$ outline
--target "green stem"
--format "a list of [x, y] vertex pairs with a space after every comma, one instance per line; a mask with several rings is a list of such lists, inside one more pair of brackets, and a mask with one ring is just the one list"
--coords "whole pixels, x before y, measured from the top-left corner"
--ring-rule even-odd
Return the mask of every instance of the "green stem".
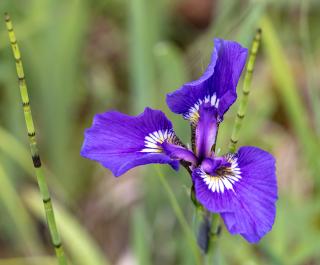
[[219, 264], [219, 257], [218, 252], [219, 254], [218, 247], [218, 241], [220, 237], [221, 227], [221, 219], [219, 215], [217, 214], [213, 214], [211, 217], [210, 239], [208, 253], [205, 259], [205, 264], [208, 265]]
[[250, 54], [248, 62], [246, 68], [246, 72], [245, 76], [242, 90], [242, 94], [240, 100], [239, 106], [233, 129], [232, 134], [230, 139], [229, 150], [230, 153], [234, 153], [239, 139], [239, 133], [242, 126], [242, 122], [245, 116], [247, 108], [249, 95], [250, 91], [252, 76], [253, 73], [256, 56], [260, 45], [261, 37], [261, 29], [258, 29], [257, 31], [250, 50]]
[[55, 250], [56, 256], [60, 265], [67, 265], [67, 260], [65, 256], [60, 237], [59, 233], [57, 229], [54, 212], [48, 187], [46, 180], [43, 173], [40, 156], [38, 150], [34, 125], [32, 116], [31, 111], [30, 104], [24, 72], [21, 57], [20, 51], [18, 46], [16, 37], [14, 32], [12, 23], [9, 15], [5, 12], [5, 21], [14, 58], [15, 58], [17, 75], [18, 75], [19, 85], [25, 119], [33, 163], [34, 166], [38, 184], [42, 198], [43, 203], [52, 243]]

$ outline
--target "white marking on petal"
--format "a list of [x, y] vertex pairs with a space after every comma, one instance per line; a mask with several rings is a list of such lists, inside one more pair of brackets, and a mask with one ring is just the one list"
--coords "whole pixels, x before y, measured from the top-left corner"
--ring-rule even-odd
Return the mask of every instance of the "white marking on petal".
[[149, 136], [146, 136], [145, 139], [146, 141], [154, 143], [157, 143], [157, 141]]
[[183, 117], [191, 122], [196, 124], [198, 121], [200, 116], [199, 113], [200, 105], [204, 103], [210, 103], [210, 105], [215, 107], [217, 108], [219, 104], [219, 99], [217, 99], [216, 94], [212, 94], [214, 95], [206, 95], [203, 99], [199, 99], [192, 107], [191, 106], [187, 112], [188, 113], [183, 114]]
[[174, 129], [168, 129], [164, 130], [160, 130], [149, 133], [146, 137], [145, 135], [144, 144], [144, 148], [139, 152], [148, 153], [159, 153], [163, 152], [161, 145], [164, 141], [166, 141], [170, 143], [173, 143], [175, 139], [175, 134], [173, 130]]
[[210, 100], [211, 106], [215, 106], [216, 102], [216, 95], [215, 93], [212, 97], [211, 95], [211, 102]]
[[213, 192], [222, 193], [222, 194], [227, 190], [231, 190], [235, 193], [234, 188], [235, 183], [239, 181], [241, 178], [241, 171], [239, 167], [237, 162], [237, 158], [233, 155], [229, 154], [225, 156], [225, 159], [231, 164], [230, 167], [226, 168], [226, 172], [229, 174], [223, 175], [211, 176], [206, 173], [201, 169], [200, 173], [200, 177], [201, 177], [208, 188], [210, 190]]

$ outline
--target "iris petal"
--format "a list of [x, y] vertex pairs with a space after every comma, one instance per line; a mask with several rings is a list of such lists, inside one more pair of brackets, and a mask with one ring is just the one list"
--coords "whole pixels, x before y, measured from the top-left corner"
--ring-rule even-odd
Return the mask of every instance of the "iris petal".
[[212, 152], [211, 151], [212, 146], [215, 144], [218, 123], [217, 120], [217, 112], [215, 108], [210, 106], [201, 105], [199, 111], [200, 116], [195, 132], [196, 154], [200, 162], [206, 157], [210, 157]]
[[220, 213], [225, 222], [227, 229], [233, 234], [240, 234], [247, 240], [252, 243], [258, 242], [265, 234], [271, 230], [275, 219], [275, 203], [277, 199], [277, 187], [275, 171], [275, 161], [272, 155], [256, 147], [241, 147], [236, 155], [230, 155], [226, 156], [227, 161], [230, 162], [230, 166], [224, 170], [225, 173], [219, 176], [213, 176], [206, 174], [201, 167], [193, 171], [193, 178], [195, 186], [196, 199], [205, 206], [209, 211]]
[[173, 159], [163, 151], [161, 145], [165, 142], [174, 144], [177, 139], [173, 130], [172, 125], [163, 112], [146, 108], [144, 112], [137, 116], [129, 116], [115, 111], [111, 111], [101, 114], [95, 116], [93, 122], [92, 127], [85, 131], [85, 137], [81, 152], [82, 156], [99, 162], [105, 167], [111, 170], [115, 176], [119, 176], [134, 167], [141, 165], [153, 163], [168, 164], [177, 170], [179, 166], [179, 160]]
[[190, 163], [190, 164], [195, 166], [197, 162], [197, 158], [193, 153], [193, 152], [189, 150], [182, 146], [180, 146], [166, 142], [165, 142], [160, 146], [162, 146], [165, 153], [173, 159], [176, 159], [185, 161]]
[[197, 80], [185, 84], [179, 89], [167, 95], [167, 99], [166, 100], [169, 107], [174, 113], [181, 114], [187, 119], [194, 123], [198, 118], [198, 111], [201, 104], [206, 103], [210, 103], [211, 106], [215, 106], [218, 110], [219, 118], [222, 119], [224, 114], [234, 102], [236, 99], [236, 87], [247, 58], [247, 49], [235, 42], [219, 39], [214, 39], [214, 48], [209, 65], [203, 75]]

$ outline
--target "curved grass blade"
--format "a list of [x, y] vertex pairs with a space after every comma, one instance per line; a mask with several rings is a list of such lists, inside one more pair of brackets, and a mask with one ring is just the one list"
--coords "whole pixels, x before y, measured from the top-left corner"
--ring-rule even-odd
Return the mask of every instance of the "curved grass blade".
[[[73, 265], [110, 265], [110, 263], [102, 252], [99, 247], [88, 233], [73, 215], [72, 215], [61, 205], [55, 202], [55, 206], [58, 223], [59, 230], [61, 230], [63, 239], [73, 261], [74, 261]], [[35, 189], [28, 189], [23, 194], [23, 198], [28, 208], [34, 213], [36, 217], [40, 219], [44, 222], [45, 220], [45, 216], [43, 213], [40, 201], [39, 195]]]
[[47, 220], [48, 225], [53, 246], [55, 250], [56, 255], [60, 265], [66, 265], [67, 263], [59, 233], [57, 229], [54, 212], [48, 187], [43, 171], [41, 164], [41, 160], [39, 155], [34, 126], [33, 120], [31, 112], [30, 104], [24, 72], [21, 57], [20, 51], [18, 46], [16, 37], [14, 32], [12, 23], [9, 15], [5, 12], [5, 21], [8, 32], [10, 42], [13, 53], [16, 63], [16, 68], [18, 77], [21, 96], [24, 114], [30, 146], [31, 153], [34, 166], [39, 187], [42, 198]]
[[147, 222], [146, 218], [142, 209], [138, 208], [134, 212], [131, 231], [132, 229], [132, 242], [134, 254], [136, 258], [139, 265], [151, 265], [152, 263], [151, 255], [152, 253], [149, 236], [151, 233], [148, 222]]
[[0, 162], [0, 199], [1, 197], [0, 203], [5, 207], [6, 211], [4, 214], [8, 217], [11, 222], [12, 229], [11, 229], [15, 236], [15, 244], [27, 254], [38, 254], [42, 252], [43, 248], [41, 244], [41, 241], [37, 234], [36, 229], [31, 219], [29, 214], [26, 210], [14, 186], [5, 169]]
[[5, 153], [8, 157], [12, 158], [22, 169], [26, 171], [27, 175], [33, 176], [34, 172], [34, 171], [30, 163], [30, 156], [26, 148], [18, 141], [16, 139], [12, 134], [0, 126], [0, 150]]
[[235, 152], [237, 143], [239, 139], [239, 134], [242, 124], [242, 122], [245, 116], [247, 108], [248, 102], [248, 96], [249, 96], [252, 77], [256, 56], [256, 55], [258, 51], [261, 39], [261, 29], [258, 29], [257, 31], [250, 50], [250, 54], [248, 62], [246, 68], [246, 72], [245, 76], [242, 90], [242, 94], [240, 100], [239, 106], [232, 133], [230, 140], [229, 148], [229, 152], [233, 153]]
[[[279, 93], [282, 102], [293, 130], [300, 142], [304, 154], [305, 160], [309, 165], [310, 172], [317, 176], [320, 170], [319, 149], [320, 145], [315, 133], [310, 125], [309, 120], [310, 116], [306, 107], [303, 103], [298, 92], [299, 90], [295, 81], [295, 79], [290, 67], [288, 60], [285, 55], [284, 48], [280, 41], [275, 28], [271, 20], [267, 15], [261, 19], [261, 24], [264, 30], [264, 36], [263, 41], [267, 58], [268, 59], [273, 70], [272, 72], [274, 77], [275, 83]], [[316, 191], [319, 192], [320, 182], [320, 178], [316, 176], [315, 181], [317, 182]]]
[[[3, 152], [11, 159], [16, 163], [27, 173], [22, 176], [30, 177], [33, 181], [35, 180], [34, 175], [34, 169], [30, 161], [30, 155], [26, 147], [22, 146], [24, 145], [16, 139], [15, 136], [0, 126], [0, 150]], [[49, 169], [43, 166], [45, 173], [48, 178], [48, 183], [52, 189], [56, 191], [57, 196], [67, 201], [70, 201], [69, 195], [61, 188], [61, 184]]]

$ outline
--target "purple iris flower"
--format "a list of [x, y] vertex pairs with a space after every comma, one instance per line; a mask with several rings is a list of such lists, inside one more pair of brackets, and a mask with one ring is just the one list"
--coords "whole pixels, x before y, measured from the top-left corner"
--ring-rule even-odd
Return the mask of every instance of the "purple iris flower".
[[208, 210], [214, 213], [220, 213], [228, 230], [233, 234], [240, 234], [248, 241], [252, 243], [258, 242], [272, 227], [275, 217], [277, 194], [277, 187], [275, 171], [275, 160], [271, 154], [256, 147], [241, 147], [237, 153], [218, 156], [214, 152], [217, 133], [219, 124], [223, 119], [224, 114], [237, 98], [236, 87], [247, 58], [247, 49], [235, 42], [215, 38], [211, 60], [205, 72], [198, 80], [184, 84], [181, 88], [167, 95], [167, 103], [171, 111], [181, 115], [190, 122], [192, 130], [192, 149], [187, 148], [179, 139], [175, 133], [172, 124], [162, 111], [146, 108], [141, 115], [133, 117], [114, 111], [110, 111], [94, 116], [92, 127], [86, 130], [85, 137], [81, 152], [82, 156], [97, 161], [112, 171], [115, 176], [120, 176], [130, 169], [137, 166], [152, 163], [169, 164], [173, 169], [178, 170], [180, 164], [187, 168], [192, 177], [196, 199]]

